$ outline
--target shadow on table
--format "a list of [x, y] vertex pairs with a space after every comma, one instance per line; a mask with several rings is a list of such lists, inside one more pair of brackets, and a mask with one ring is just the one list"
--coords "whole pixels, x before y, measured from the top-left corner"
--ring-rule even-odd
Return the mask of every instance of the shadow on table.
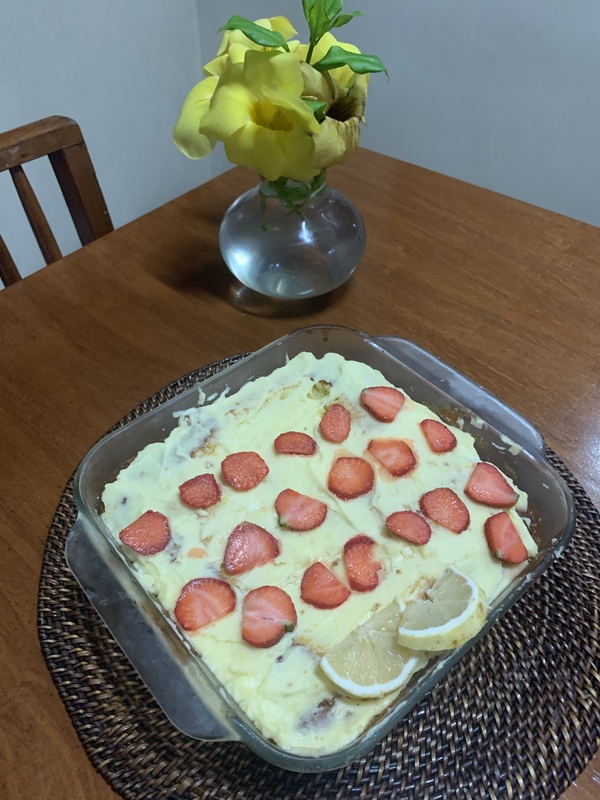
[[169, 272], [157, 275], [159, 279], [176, 290], [189, 295], [209, 294], [226, 302], [244, 313], [265, 317], [286, 318], [305, 316], [327, 309], [341, 300], [348, 288], [348, 283], [322, 296], [301, 300], [287, 301], [269, 297], [257, 293], [240, 283], [230, 272], [223, 261], [217, 246], [205, 244], [201, 251], [195, 250], [188, 253], [178, 252], [176, 257], [169, 266]]

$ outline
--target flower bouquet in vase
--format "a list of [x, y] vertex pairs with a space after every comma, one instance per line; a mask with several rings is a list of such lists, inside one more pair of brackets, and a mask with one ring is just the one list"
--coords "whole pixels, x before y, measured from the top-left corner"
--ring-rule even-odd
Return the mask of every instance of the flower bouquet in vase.
[[243, 284], [262, 294], [282, 299], [298, 299], [324, 294], [345, 282], [359, 265], [366, 243], [365, 225], [357, 209], [347, 198], [327, 185], [327, 168], [347, 161], [358, 145], [364, 114], [370, 72], [387, 72], [378, 56], [361, 54], [356, 46], [338, 41], [330, 31], [345, 25], [362, 12], [343, 13], [343, 0], [302, 0], [309, 31], [308, 45], [293, 38], [297, 33], [285, 16], [251, 21], [235, 14], [220, 30], [225, 31], [215, 59], [204, 65], [205, 78], [193, 88], [185, 101], [173, 133], [175, 143], [189, 158], [202, 158], [211, 152], [217, 141], [222, 141], [229, 161], [258, 171], [258, 185], [238, 198], [226, 212], [220, 228], [220, 248], [227, 266]]

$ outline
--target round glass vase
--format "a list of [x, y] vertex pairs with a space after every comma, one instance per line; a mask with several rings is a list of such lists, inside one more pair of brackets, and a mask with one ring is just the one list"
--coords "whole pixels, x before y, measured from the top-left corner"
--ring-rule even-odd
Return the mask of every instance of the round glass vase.
[[366, 243], [365, 225], [358, 210], [344, 195], [326, 185], [326, 170], [309, 182], [297, 182], [282, 178], [275, 181], [260, 180], [259, 185], [241, 195], [228, 209], [221, 223], [219, 237], [221, 253], [229, 269], [242, 284], [263, 295], [286, 300], [297, 300], [325, 294], [348, 280], [362, 259]]

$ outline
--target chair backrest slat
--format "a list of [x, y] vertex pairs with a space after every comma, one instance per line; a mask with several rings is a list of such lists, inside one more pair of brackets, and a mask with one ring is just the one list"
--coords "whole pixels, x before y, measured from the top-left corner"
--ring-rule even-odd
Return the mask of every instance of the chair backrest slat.
[[82, 245], [88, 244], [92, 241], [112, 231], [113, 227], [109, 212], [99, 186], [86, 145], [82, 142], [63, 150], [51, 153], [49, 158], [74, 223]]
[[7, 286], [21, 280], [21, 276], [4, 241], [0, 235], [0, 280]]
[[61, 258], [62, 254], [48, 222], [43, 212], [33, 189], [21, 165], [10, 168], [11, 176], [34, 235], [47, 265]]
[[[0, 134], [0, 172], [9, 170], [26, 214], [47, 265], [63, 256], [22, 165], [41, 157], [48, 156], [82, 245], [87, 244], [113, 230], [113, 225], [80, 128], [74, 120], [65, 117], [53, 116]], [[6, 286], [22, 278], [4, 242], [0, 237], [0, 279]]]

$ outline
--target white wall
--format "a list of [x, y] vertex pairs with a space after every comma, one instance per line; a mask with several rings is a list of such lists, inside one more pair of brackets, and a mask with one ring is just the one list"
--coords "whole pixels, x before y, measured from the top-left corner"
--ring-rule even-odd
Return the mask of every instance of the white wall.
[[[20, 0], [1, 0], [0, 25], [0, 130], [5, 130], [48, 115], [57, 114], [74, 117], [82, 128], [115, 226], [121, 225], [212, 177], [210, 163], [189, 161], [173, 146], [170, 133], [185, 95], [197, 79], [201, 65], [196, 0]], [[7, 172], [0, 175], [0, 229], [23, 275], [43, 265], [43, 260], [28, 227]], [[80, 245], [46, 159], [44, 164], [34, 163], [28, 172], [51, 224], [56, 226], [60, 245], [66, 254]]]
[[[597, 88], [600, 71], [600, 3], [596, 0], [415, 0], [345, 0], [348, 11], [360, 7], [366, 14], [338, 32], [366, 52], [377, 52], [389, 68], [391, 80], [379, 75], [371, 80], [363, 145], [600, 226], [600, 105]], [[3, 0], [0, 29], [0, 131], [55, 112], [75, 117], [82, 126], [116, 227], [230, 168], [220, 145], [206, 161], [190, 162], [171, 144], [171, 129], [187, 91], [201, 78], [201, 65], [213, 57], [221, 35], [215, 30], [235, 12], [254, 18], [285, 14], [307, 39], [300, 0], [110, 0], [87, 2], [80, 0]], [[7, 209], [16, 206], [10, 181], [0, 174], [0, 227], [24, 274], [43, 263], [25, 222]], [[32, 174], [51, 222], [58, 218], [65, 253], [79, 245], [48, 172], [38, 167]]]
[[376, 75], [371, 82], [367, 111], [368, 127], [361, 138], [364, 146], [600, 226], [600, 2], [594, 0], [372, 0], [357, 4], [367, 14], [348, 26], [362, 50], [379, 54], [389, 67], [391, 81]]

